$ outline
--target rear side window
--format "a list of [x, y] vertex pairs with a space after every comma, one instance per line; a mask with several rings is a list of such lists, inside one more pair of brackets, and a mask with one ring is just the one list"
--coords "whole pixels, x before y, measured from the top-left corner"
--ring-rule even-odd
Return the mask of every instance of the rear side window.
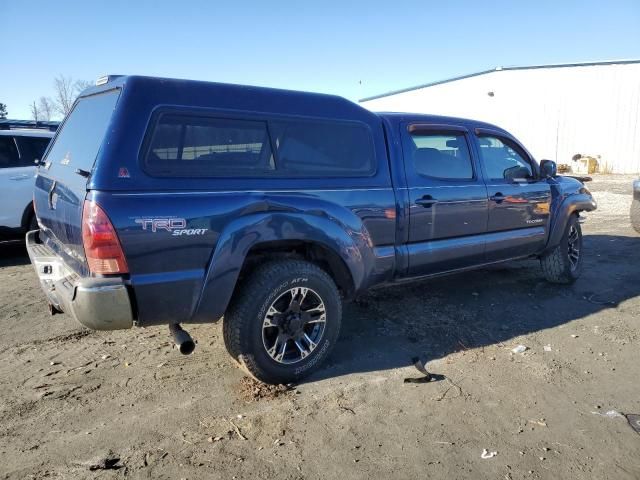
[[16, 136], [16, 141], [20, 154], [20, 163], [24, 166], [34, 166], [36, 158], [37, 159], [41, 160], [48, 144], [49, 144], [51, 138]]
[[423, 176], [445, 179], [464, 179], [469, 180], [474, 177], [472, 163], [467, 143], [464, 134], [435, 134], [415, 132], [411, 134], [412, 145], [410, 145], [412, 152], [413, 163], [416, 173]]
[[19, 159], [18, 154], [15, 143], [13, 137], [9, 136], [0, 136], [0, 168], [8, 168], [15, 167], [19, 166]]
[[275, 167], [266, 122], [224, 119], [167, 114], [163, 114], [157, 123], [153, 133], [146, 158], [146, 165], [149, 173], [161, 176], [250, 176], [273, 171]]
[[372, 174], [375, 170], [373, 144], [367, 127], [355, 123], [296, 120], [283, 120], [271, 121], [205, 117], [192, 115], [166, 113], [160, 115], [153, 128], [146, 151], [145, 160], [146, 169], [151, 175], [174, 177], [259, 177], [263, 176], [280, 177], [364, 176]]
[[283, 121], [271, 123], [278, 162], [278, 170], [287, 176], [317, 177], [322, 176], [368, 176], [375, 172], [374, 151], [368, 129], [364, 125], [338, 122], [331, 122]]

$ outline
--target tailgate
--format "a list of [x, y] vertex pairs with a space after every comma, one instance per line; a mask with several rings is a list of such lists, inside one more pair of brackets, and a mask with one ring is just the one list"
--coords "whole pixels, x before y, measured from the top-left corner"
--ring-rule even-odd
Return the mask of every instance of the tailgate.
[[41, 238], [47, 245], [64, 258], [69, 267], [82, 275], [88, 274], [82, 241], [82, 221], [83, 203], [87, 193], [88, 176], [92, 171], [108, 128], [120, 91], [117, 89], [81, 98], [65, 120], [38, 170], [34, 194], [34, 205], [41, 230]]

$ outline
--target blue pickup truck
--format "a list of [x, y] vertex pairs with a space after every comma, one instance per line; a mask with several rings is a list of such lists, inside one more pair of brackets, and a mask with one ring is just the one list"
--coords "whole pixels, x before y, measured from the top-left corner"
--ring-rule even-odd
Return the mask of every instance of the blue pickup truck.
[[572, 283], [580, 274], [583, 257], [579, 212], [595, 210], [596, 203], [581, 181], [557, 176], [553, 161], [537, 162], [513, 136], [497, 126], [465, 119], [401, 113], [373, 113], [345, 99], [334, 96], [245, 86], [134, 76], [107, 77], [81, 94], [50, 145], [37, 173], [34, 201], [39, 229], [27, 233], [28, 250], [53, 313], [66, 312], [91, 329], [106, 330], [168, 325], [182, 353], [190, 353], [196, 345], [180, 324], [222, 322], [227, 351], [252, 375], [263, 382], [281, 383], [299, 380], [320, 365], [338, 340], [343, 303], [370, 288], [461, 271], [515, 259], [537, 257], [549, 282]]

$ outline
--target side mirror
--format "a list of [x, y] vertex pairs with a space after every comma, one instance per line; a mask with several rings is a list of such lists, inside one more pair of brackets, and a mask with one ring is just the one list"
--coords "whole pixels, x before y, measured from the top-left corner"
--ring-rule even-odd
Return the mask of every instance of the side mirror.
[[516, 182], [517, 181], [526, 181], [531, 179], [530, 171], [529, 168], [523, 166], [518, 164], [512, 167], [508, 168], [503, 171], [503, 178]]
[[540, 165], [540, 170], [542, 178], [546, 178], [555, 177], [557, 174], [557, 166], [555, 162], [551, 160], [541, 160]]

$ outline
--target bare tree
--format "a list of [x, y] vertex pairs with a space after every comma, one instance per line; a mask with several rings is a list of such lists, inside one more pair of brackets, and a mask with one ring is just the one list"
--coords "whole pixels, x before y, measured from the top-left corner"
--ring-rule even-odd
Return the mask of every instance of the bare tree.
[[46, 121], [50, 121], [55, 114], [55, 110], [53, 102], [49, 97], [43, 97], [40, 97], [38, 107], [39, 107], [40, 119]]
[[30, 105], [31, 115], [34, 121], [37, 122], [41, 120], [40, 116], [40, 112], [36, 103], [36, 101], [33, 101]]
[[86, 80], [76, 80], [75, 85], [76, 95], [78, 95], [84, 90], [89, 87], [94, 85], [95, 84], [91, 82]]
[[74, 80], [70, 77], [66, 77], [61, 75], [54, 79], [55, 96], [53, 101], [55, 110], [62, 116], [66, 116], [70, 111], [75, 98]]
[[65, 77], [63, 74], [54, 79], [55, 96], [52, 102], [55, 111], [64, 117], [69, 113], [77, 96], [92, 83], [84, 80], [76, 80], [74, 81], [72, 77]]

